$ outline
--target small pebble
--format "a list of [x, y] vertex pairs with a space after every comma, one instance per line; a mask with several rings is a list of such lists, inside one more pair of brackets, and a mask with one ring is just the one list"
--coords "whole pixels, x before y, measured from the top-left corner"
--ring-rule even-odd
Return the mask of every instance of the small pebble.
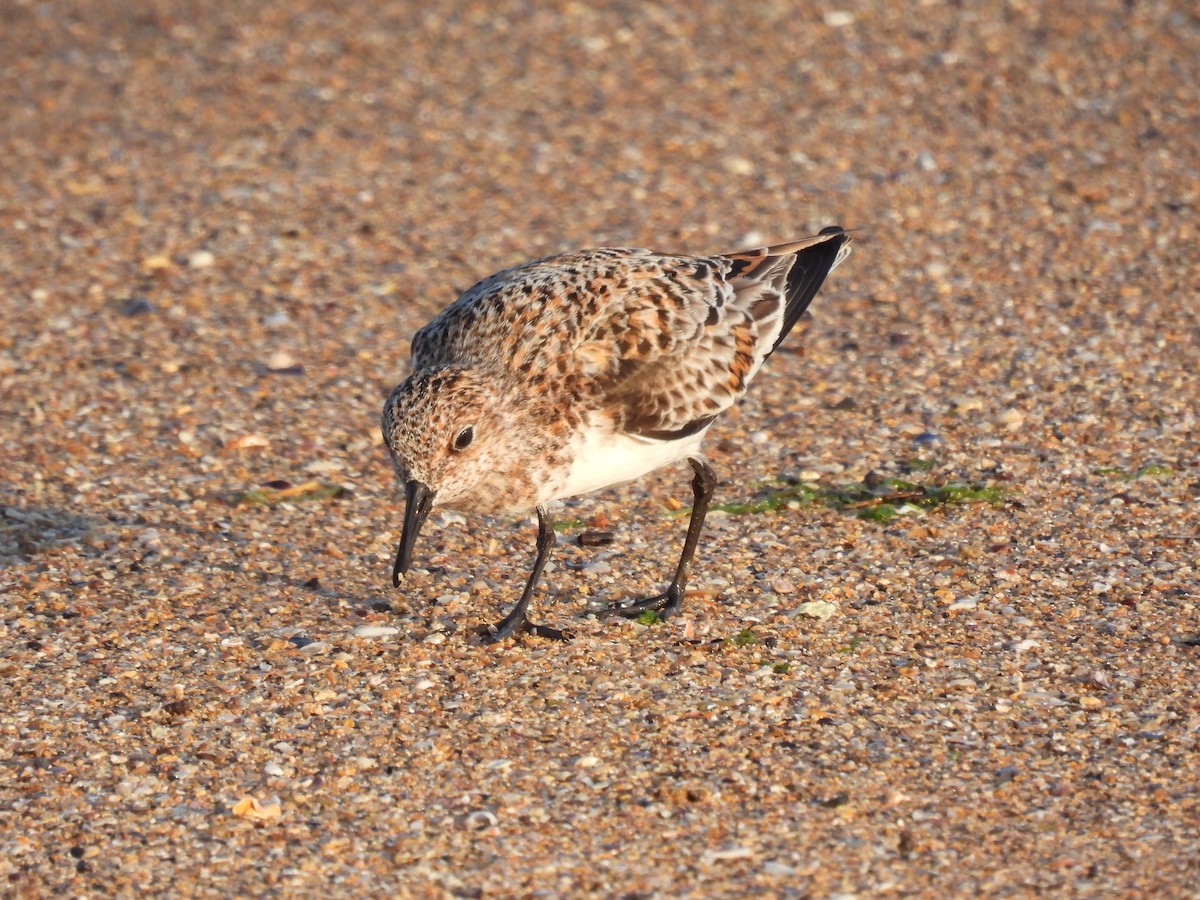
[[345, 467], [344, 463], [335, 459], [323, 459], [313, 461], [305, 465], [304, 471], [313, 474], [331, 474], [344, 471]]
[[705, 851], [701, 858], [702, 863], [710, 865], [717, 862], [724, 862], [748, 859], [753, 859], [756, 855], [752, 849], [742, 846], [734, 846], [719, 850], [711, 849]]
[[[946, 277], [950, 270], [946, 264], [940, 261], [933, 261], [925, 265], [925, 273], [931, 280], [940, 281]], [[963, 409], [960, 405], [959, 410]]]
[[365, 625], [355, 627], [351, 633], [355, 636], [365, 638], [381, 638], [396, 636], [400, 630], [398, 627], [386, 625]]
[[962, 395], [951, 398], [951, 407], [960, 413], [976, 411], [980, 410], [984, 408], [984, 401], [978, 397], [967, 395]]
[[282, 371], [292, 369], [297, 366], [297, 361], [292, 355], [285, 351], [280, 350], [272, 353], [269, 357], [266, 364], [268, 369], [275, 371]]
[[744, 157], [737, 156], [725, 157], [722, 163], [725, 169], [729, 174], [737, 176], [748, 176], [754, 174], [755, 170], [755, 166], [753, 162]]
[[608, 545], [614, 542], [615, 538], [615, 534], [610, 531], [586, 531], [579, 534], [577, 541], [580, 546], [585, 547], [592, 547]]
[[837, 613], [837, 605], [826, 601], [808, 601], [801, 604], [794, 609], [786, 613], [787, 616], [804, 616], [822, 620], [829, 619]]
[[1025, 420], [1025, 416], [1023, 412], [1014, 408], [1010, 408], [999, 415], [996, 421], [1000, 424], [1004, 425], [1009, 430], [1017, 430], [1022, 426]]
[[122, 315], [129, 317], [141, 316], [154, 311], [154, 305], [148, 300], [141, 297], [135, 297], [128, 300], [123, 303], [120, 310]]
[[495, 813], [487, 810], [477, 810], [468, 814], [465, 821], [467, 827], [477, 830], [489, 827], [493, 827], [497, 825], [499, 820]]
[[777, 877], [784, 878], [794, 876], [798, 871], [796, 868], [774, 860], [765, 862], [762, 868], [763, 874], [769, 877]]

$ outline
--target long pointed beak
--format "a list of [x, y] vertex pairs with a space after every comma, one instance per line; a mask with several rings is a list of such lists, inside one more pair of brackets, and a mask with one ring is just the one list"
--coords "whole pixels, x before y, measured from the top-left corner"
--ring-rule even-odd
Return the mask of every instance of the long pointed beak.
[[433, 505], [435, 492], [416, 480], [409, 480], [406, 485], [406, 507], [402, 533], [393, 570], [393, 585], [398, 587], [400, 583], [400, 576], [407, 573], [411, 565], [412, 551], [419, 532]]

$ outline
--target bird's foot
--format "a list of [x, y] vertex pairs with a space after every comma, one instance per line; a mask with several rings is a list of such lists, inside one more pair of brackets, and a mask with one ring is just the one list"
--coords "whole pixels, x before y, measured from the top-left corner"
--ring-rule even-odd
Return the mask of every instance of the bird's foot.
[[572, 632], [530, 622], [526, 617], [517, 619], [506, 619], [499, 623], [485, 627], [482, 632], [482, 639], [484, 644], [493, 644], [510, 637], [519, 632], [525, 632], [541, 638], [563, 642], [570, 642], [575, 636]]
[[682, 604], [683, 592], [672, 586], [662, 593], [651, 597], [620, 601], [610, 604], [608, 608], [608, 615], [614, 615], [632, 619], [638, 619], [648, 611], [655, 613], [659, 619], [666, 619], [678, 612]]

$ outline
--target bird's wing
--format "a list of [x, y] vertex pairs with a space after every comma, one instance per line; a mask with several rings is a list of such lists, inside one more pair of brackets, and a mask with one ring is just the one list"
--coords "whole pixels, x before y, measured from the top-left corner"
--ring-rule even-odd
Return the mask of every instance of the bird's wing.
[[668, 440], [695, 434], [741, 397], [755, 373], [812, 299], [828, 271], [844, 256], [846, 238], [840, 230], [800, 241], [722, 256], [700, 257], [666, 255], [644, 250], [606, 248], [548, 257], [506, 270], [477, 283], [417, 333], [412, 342], [413, 368], [452, 365], [484, 365], [507, 371], [545, 389], [564, 389], [592, 407], [604, 409], [624, 432], [649, 439]]
[[650, 439], [667, 440], [694, 435], [741, 398], [754, 375], [806, 309], [830, 270], [846, 255], [848, 239], [841, 230], [828, 230], [819, 236], [757, 250], [704, 258], [652, 255], [633, 261], [640, 278], [628, 281], [620, 295], [624, 302], [611, 305], [595, 323], [576, 352], [589, 364], [614, 417], [625, 432]]
[[753, 367], [759, 331], [750, 313], [733, 305], [737, 295], [725, 276], [730, 264], [722, 258], [677, 257], [650, 254], [631, 260], [619, 285], [614, 285], [614, 297], [583, 335], [575, 354], [587, 376], [592, 402], [610, 414], [621, 431], [650, 439], [666, 440], [685, 437], [700, 431], [741, 396]]

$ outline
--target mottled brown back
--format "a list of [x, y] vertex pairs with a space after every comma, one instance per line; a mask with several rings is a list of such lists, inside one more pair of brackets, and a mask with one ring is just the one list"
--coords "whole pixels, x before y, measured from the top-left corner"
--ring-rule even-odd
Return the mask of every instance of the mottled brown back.
[[[848, 238], [840, 229], [802, 241], [723, 256], [695, 257], [665, 255], [637, 249], [600, 249], [553, 256], [500, 272], [476, 284], [414, 336], [412, 351], [414, 368], [463, 364], [517, 373], [538, 392], [567, 392], [575, 404], [609, 413], [620, 430], [654, 439], [673, 439], [697, 432], [741, 397], [757, 370], [808, 307], [828, 272], [847, 253]], [[508, 357], [501, 348], [518, 348]]]

